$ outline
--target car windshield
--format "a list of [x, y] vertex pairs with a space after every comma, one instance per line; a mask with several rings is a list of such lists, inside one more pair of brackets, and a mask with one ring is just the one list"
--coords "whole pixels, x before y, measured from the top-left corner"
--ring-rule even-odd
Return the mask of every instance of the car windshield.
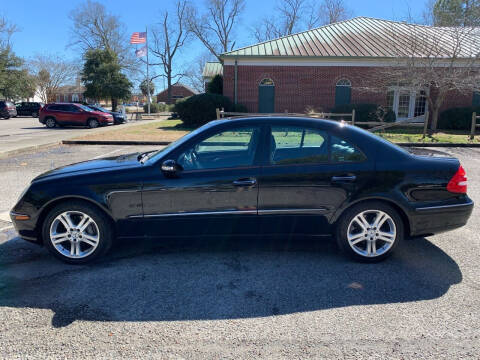
[[104, 108], [100, 106], [92, 105], [94, 106], [90, 106], [91, 108], [96, 110], [99, 111], [103, 112], [107, 112], [109, 111]]
[[162, 149], [159, 150], [155, 152], [148, 156], [149, 161], [150, 160], [155, 161], [159, 159], [165, 155], [171, 150], [178, 146], [180, 144], [186, 141], [187, 141], [199, 133], [204, 130], [204, 127], [200, 127], [171, 143]]
[[92, 111], [93, 109], [84, 105], [80, 104], [76, 104], [76, 105], [85, 111]]

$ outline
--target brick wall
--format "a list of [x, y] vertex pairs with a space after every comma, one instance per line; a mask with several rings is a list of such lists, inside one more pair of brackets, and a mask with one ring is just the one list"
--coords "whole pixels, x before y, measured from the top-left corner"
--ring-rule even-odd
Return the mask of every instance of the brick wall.
[[[181, 97], [181, 98], [188, 97], [194, 95], [192, 91], [187, 88], [183, 86], [172, 86], [172, 99], [171, 103], [175, 103], [176, 100]], [[168, 104], [168, 95], [167, 90], [165, 90], [158, 94], [157, 95], [157, 102], [164, 102]]]
[[[375, 71], [375, 67], [336, 67], [278, 66], [244, 66], [238, 65], [238, 102], [245, 105], [250, 112], [258, 112], [258, 84], [264, 78], [271, 78], [275, 84], [275, 112], [303, 112], [308, 108], [312, 107], [319, 111], [329, 111], [335, 104], [335, 83], [342, 78], [348, 78], [352, 84], [351, 103], [372, 103], [385, 105], [386, 97], [384, 93], [361, 91], [356, 87], [368, 85], [368, 73]], [[233, 100], [234, 96], [234, 65], [224, 65], [224, 94]], [[472, 102], [472, 95], [453, 94], [446, 99], [442, 109], [457, 106], [469, 106]]]

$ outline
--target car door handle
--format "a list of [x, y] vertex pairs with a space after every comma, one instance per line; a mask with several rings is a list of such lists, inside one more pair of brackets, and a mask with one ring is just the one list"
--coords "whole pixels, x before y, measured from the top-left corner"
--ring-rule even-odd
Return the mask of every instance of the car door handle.
[[348, 175], [344, 176], [333, 176], [331, 179], [332, 182], [352, 182], [356, 180], [356, 176], [354, 175]]
[[233, 185], [236, 186], [252, 186], [256, 184], [257, 183], [256, 179], [250, 178], [246, 178], [244, 179], [240, 179], [233, 181]]

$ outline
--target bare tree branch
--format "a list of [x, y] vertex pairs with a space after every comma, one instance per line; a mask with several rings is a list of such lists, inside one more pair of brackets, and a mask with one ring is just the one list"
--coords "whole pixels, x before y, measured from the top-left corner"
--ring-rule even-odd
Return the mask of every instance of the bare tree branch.
[[201, 16], [195, 6], [189, 5], [188, 9], [187, 24], [189, 31], [196, 36], [209, 51], [220, 61], [220, 55], [233, 49], [236, 42], [232, 39], [234, 26], [237, 24], [240, 15], [244, 9], [245, 0], [208, 0], [207, 12]]
[[450, 95], [469, 94], [480, 89], [480, 42], [477, 29], [461, 27], [439, 28], [409, 24], [407, 32], [399, 34], [398, 28], [385, 29], [393, 40], [390, 42], [392, 63], [367, 74], [359, 82], [358, 89], [385, 93], [390, 88], [398, 86], [418, 92], [424, 92], [431, 115], [431, 129], [436, 131], [439, 111], [445, 99]]
[[52, 55], [36, 55], [30, 62], [30, 70], [34, 75], [36, 79], [37, 91], [37, 95], [41, 98], [44, 103], [55, 101], [55, 96], [61, 86], [63, 86], [74, 80], [75, 76], [78, 76], [80, 68], [79, 65], [73, 62], [67, 61], [58, 56]]
[[172, 103], [172, 84], [177, 82], [185, 75], [182, 73], [174, 73], [174, 58], [189, 39], [189, 32], [186, 27], [187, 7], [186, 0], [178, 0], [176, 4], [176, 11], [173, 19], [170, 19], [168, 11], [165, 11], [162, 16], [162, 21], [157, 28], [152, 31], [153, 39], [153, 45], [151, 48], [152, 53], [159, 61], [150, 65], [162, 67], [162, 75], [156, 75], [156, 77], [164, 75], [167, 80], [167, 94], [168, 102]]

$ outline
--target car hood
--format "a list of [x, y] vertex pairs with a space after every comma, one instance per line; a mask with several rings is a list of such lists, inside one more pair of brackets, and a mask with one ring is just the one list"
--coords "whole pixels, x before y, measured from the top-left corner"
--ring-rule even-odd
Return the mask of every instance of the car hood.
[[42, 180], [47, 178], [68, 176], [82, 174], [95, 173], [107, 171], [120, 168], [133, 168], [142, 166], [142, 163], [138, 159], [139, 153], [134, 153], [113, 157], [108, 157], [76, 163], [51, 170], [36, 177], [33, 181]]

